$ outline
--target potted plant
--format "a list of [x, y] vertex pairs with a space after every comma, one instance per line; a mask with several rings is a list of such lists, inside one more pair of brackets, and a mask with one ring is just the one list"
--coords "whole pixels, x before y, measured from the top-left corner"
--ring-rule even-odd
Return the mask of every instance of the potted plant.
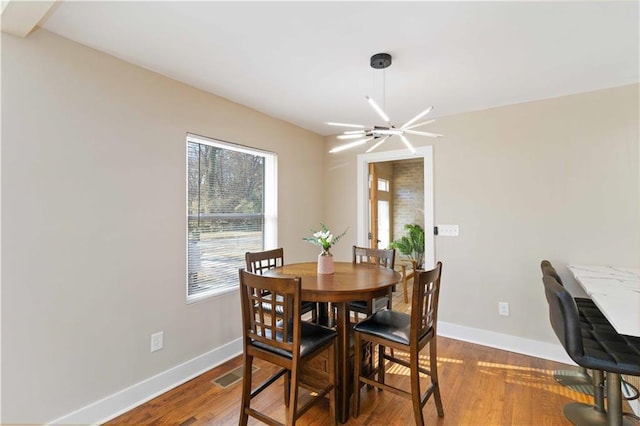
[[394, 241], [389, 246], [401, 252], [403, 255], [407, 256], [409, 260], [415, 261], [418, 269], [422, 269], [423, 265], [425, 244], [425, 235], [424, 230], [419, 224], [407, 224], [403, 227], [408, 231], [408, 235], [402, 237], [398, 240]]

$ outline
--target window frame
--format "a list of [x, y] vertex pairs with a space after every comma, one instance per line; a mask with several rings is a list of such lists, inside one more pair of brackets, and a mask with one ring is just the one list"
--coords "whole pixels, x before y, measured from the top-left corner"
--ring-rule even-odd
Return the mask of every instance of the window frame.
[[219, 297], [231, 293], [239, 291], [239, 282], [226, 286], [217, 288], [191, 295], [189, 293], [189, 170], [189, 143], [196, 143], [253, 155], [264, 157], [264, 222], [263, 249], [266, 250], [278, 247], [277, 237], [278, 233], [278, 214], [277, 210], [278, 200], [277, 190], [278, 186], [277, 163], [277, 153], [208, 137], [187, 133], [185, 147], [185, 221], [184, 225], [185, 233], [185, 269], [184, 273], [185, 283], [185, 293], [186, 303], [189, 304]]
[[383, 192], [389, 193], [390, 191], [390, 183], [389, 179], [379, 177], [378, 180], [377, 187], [378, 191]]

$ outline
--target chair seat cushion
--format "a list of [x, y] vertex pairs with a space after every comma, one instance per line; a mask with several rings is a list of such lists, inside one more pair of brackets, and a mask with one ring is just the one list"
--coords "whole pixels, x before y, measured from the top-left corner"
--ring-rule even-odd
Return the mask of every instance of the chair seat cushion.
[[407, 314], [395, 311], [386, 310], [382, 310], [375, 313], [368, 318], [358, 323], [354, 326], [354, 330], [363, 333], [386, 339], [401, 344], [410, 345], [411, 316]]
[[[337, 336], [337, 332], [329, 328], [311, 323], [305, 322], [301, 322], [300, 356], [303, 358], [316, 350], [326, 345]], [[266, 350], [285, 357], [292, 358], [292, 352], [271, 346], [265, 343], [253, 340], [251, 344], [256, 347]], [[282, 341], [282, 333], [277, 333], [277, 340]], [[272, 337], [268, 329], [266, 332], [267, 337]], [[289, 336], [288, 341], [292, 343], [292, 336]]]
[[621, 335], [614, 331], [603, 331], [599, 329], [589, 330], [582, 329], [582, 341], [584, 349], [584, 354], [580, 360], [575, 360], [578, 364], [588, 368], [636, 376], [640, 375], [640, 339], [634, 339], [633, 337]]
[[[375, 312], [387, 307], [388, 302], [389, 298], [385, 296], [386, 297], [381, 297], [373, 299], [373, 307], [372, 312]], [[367, 307], [367, 301], [363, 300], [359, 300], [361, 301], [356, 301], [350, 302], [349, 306], [353, 310], [357, 310], [361, 312], [366, 311]]]

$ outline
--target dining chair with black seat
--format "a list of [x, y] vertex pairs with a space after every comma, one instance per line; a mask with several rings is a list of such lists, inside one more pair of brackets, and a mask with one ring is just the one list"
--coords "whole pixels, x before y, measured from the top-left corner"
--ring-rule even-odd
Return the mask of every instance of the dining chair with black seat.
[[[276, 268], [284, 265], [284, 252], [283, 248], [274, 249], [258, 252], [245, 252], [246, 270], [252, 273], [262, 275], [265, 270]], [[318, 313], [317, 302], [302, 301], [302, 306], [301, 315], [306, 315], [307, 313], [311, 313], [311, 321], [317, 324], [318, 318]], [[263, 308], [268, 311], [272, 308], [269, 301], [265, 301]]]
[[[295, 425], [296, 421], [314, 404], [324, 400], [325, 395], [329, 397], [329, 418], [331, 424], [336, 424], [336, 352], [337, 332], [324, 326], [302, 321], [300, 312], [301, 306], [302, 279], [298, 277], [268, 277], [240, 270], [240, 285], [242, 312], [243, 340], [243, 379], [241, 411], [239, 425], [246, 425], [250, 416], [270, 425]], [[267, 414], [251, 407], [251, 400], [284, 375], [284, 404], [287, 408], [285, 423], [280, 422]], [[300, 381], [302, 366], [325, 350], [327, 355], [328, 377], [326, 385], [320, 389], [312, 388]], [[254, 358], [258, 358], [281, 367], [278, 371], [252, 390], [252, 368]], [[298, 407], [299, 389], [302, 386], [310, 388], [309, 400]], [[275, 309], [266, 312], [263, 308], [266, 301], [276, 305]], [[274, 297], [266, 300], [265, 295]]]
[[640, 338], [618, 334], [614, 329], [596, 325], [592, 327], [585, 326], [584, 322], [589, 320], [588, 312], [581, 318], [576, 302], [569, 292], [551, 275], [546, 275], [542, 278], [549, 307], [549, 317], [552, 328], [569, 357], [580, 366], [597, 371], [606, 372], [607, 407], [598, 407], [597, 397], [594, 405], [579, 403], [570, 403], [564, 406], [563, 411], [566, 418], [576, 425], [632, 425], [626, 416], [638, 418], [631, 414], [622, 412], [621, 374], [640, 376]]
[[[377, 264], [379, 266], [391, 269], [394, 269], [395, 263], [395, 249], [376, 249], [353, 246], [352, 255], [352, 260], [354, 264], [363, 263]], [[366, 317], [373, 313], [385, 308], [391, 310], [392, 308], [392, 289], [390, 288], [388, 294], [384, 296], [375, 298], [371, 300], [362, 300], [350, 302], [349, 309], [353, 314], [357, 323], [358, 314], [362, 314]]]
[[[358, 417], [360, 406], [360, 385], [364, 383], [395, 394], [412, 401], [415, 424], [424, 425], [423, 409], [430, 397], [434, 397], [438, 417], [444, 416], [437, 371], [437, 319], [442, 265], [439, 261], [435, 268], [429, 271], [418, 271], [414, 280], [410, 314], [389, 310], [378, 311], [354, 326], [355, 348], [353, 416]], [[386, 360], [409, 368], [410, 385], [408, 391], [385, 383]], [[378, 365], [369, 374], [361, 375], [361, 355], [362, 345], [368, 342], [378, 346]], [[429, 344], [429, 369], [420, 365], [420, 351]], [[430, 383], [423, 394], [420, 387], [420, 373], [430, 376]], [[396, 354], [401, 351], [409, 354], [409, 361], [385, 352], [386, 346], [395, 349]]]

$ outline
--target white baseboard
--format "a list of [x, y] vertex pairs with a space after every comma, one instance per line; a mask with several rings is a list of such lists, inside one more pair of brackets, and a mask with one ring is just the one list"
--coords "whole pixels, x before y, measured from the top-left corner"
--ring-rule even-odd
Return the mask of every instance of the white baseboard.
[[563, 347], [559, 344], [553, 344], [485, 330], [438, 321], [438, 335], [490, 347], [531, 356], [572, 365], [576, 365], [567, 354]]
[[142, 381], [53, 421], [47, 424], [81, 424], [86, 425], [101, 424], [116, 417], [165, 392], [209, 370], [242, 353], [242, 340], [239, 338], [229, 343]]
[[[88, 425], [104, 423], [209, 370], [242, 353], [242, 339], [237, 339], [225, 345], [172, 368], [111, 395], [53, 421], [47, 424], [83, 424]], [[568, 356], [560, 344], [553, 344], [490, 331], [443, 322], [438, 322], [438, 335], [490, 347], [572, 365], [576, 365]], [[640, 411], [640, 402], [631, 400], [631, 407], [637, 415]]]

